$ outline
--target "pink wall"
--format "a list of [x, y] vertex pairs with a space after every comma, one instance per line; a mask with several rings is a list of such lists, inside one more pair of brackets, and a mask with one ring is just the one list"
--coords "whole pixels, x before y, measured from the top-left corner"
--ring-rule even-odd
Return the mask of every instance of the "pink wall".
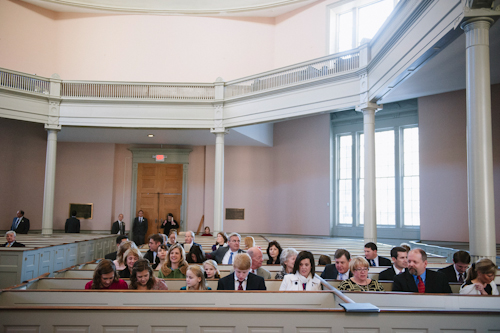
[[[204, 209], [205, 183], [205, 146], [195, 146], [189, 156], [188, 175], [188, 188], [186, 230], [196, 230], [202, 217], [205, 213]], [[207, 219], [207, 216], [205, 216], [204, 225], [208, 225], [213, 231], [213, 215], [210, 223]]]
[[47, 135], [42, 124], [38, 124], [0, 118], [0, 141], [1, 145], [0, 156], [0, 229], [6, 230], [10, 229], [12, 220], [20, 209], [25, 211], [25, 217], [30, 219], [30, 229], [41, 229], [43, 205], [44, 177], [45, 171], [45, 160]]
[[55, 34], [57, 29], [55, 19], [57, 13], [17, 0], [4, 0], [0, 2], [0, 67], [24, 72], [49, 77], [56, 71], [56, 41]]
[[[451, 241], [459, 241], [468, 242], [467, 173], [466, 128], [466, 109], [465, 90], [419, 98], [420, 163], [421, 223], [421, 239], [426, 240]], [[494, 165], [496, 220], [496, 240], [500, 243], [500, 143], [500, 85], [493, 85], [492, 90], [492, 111], [494, 154]]]
[[58, 149], [56, 171], [55, 203], [54, 208], [54, 229], [64, 229], [64, 223], [69, 214], [69, 203], [93, 203], [93, 220], [81, 220], [81, 230], [111, 230], [110, 223], [113, 213], [113, 177], [115, 153], [115, 144], [85, 143], [59, 142]]

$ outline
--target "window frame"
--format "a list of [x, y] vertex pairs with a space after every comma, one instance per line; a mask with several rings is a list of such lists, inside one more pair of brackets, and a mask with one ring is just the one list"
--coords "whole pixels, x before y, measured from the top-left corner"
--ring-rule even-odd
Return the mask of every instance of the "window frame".
[[[364, 228], [360, 221], [360, 184], [360, 169], [359, 134], [363, 132], [363, 116], [361, 112], [351, 111], [331, 113], [331, 129], [330, 133], [331, 155], [331, 178], [330, 223], [332, 236], [341, 237], [363, 237]], [[396, 205], [395, 210], [396, 218], [395, 225], [377, 225], [378, 237], [383, 238], [420, 239], [420, 226], [404, 225], [404, 186], [403, 139], [403, 131], [407, 128], [418, 127], [418, 112], [417, 99], [384, 105], [384, 109], [376, 113], [375, 120], [375, 131], [378, 132], [394, 128], [395, 142], [395, 198]], [[352, 136], [352, 170], [352, 200], [353, 224], [339, 224], [339, 216], [338, 179], [339, 151], [340, 147], [337, 143], [337, 137], [348, 134]]]

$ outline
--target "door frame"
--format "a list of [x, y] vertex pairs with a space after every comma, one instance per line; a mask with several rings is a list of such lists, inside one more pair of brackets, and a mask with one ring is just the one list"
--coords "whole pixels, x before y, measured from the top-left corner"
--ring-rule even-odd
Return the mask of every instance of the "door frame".
[[[189, 155], [192, 149], [178, 149], [156, 148], [128, 148], [132, 153], [132, 189], [130, 210], [131, 222], [136, 216], [137, 187], [138, 175], [138, 167], [139, 163], [156, 164], [183, 164], [182, 198], [180, 222], [180, 231], [185, 231], [185, 223], [187, 215], [187, 193], [188, 173]], [[154, 155], [165, 155], [165, 161], [161, 162], [156, 162]]]

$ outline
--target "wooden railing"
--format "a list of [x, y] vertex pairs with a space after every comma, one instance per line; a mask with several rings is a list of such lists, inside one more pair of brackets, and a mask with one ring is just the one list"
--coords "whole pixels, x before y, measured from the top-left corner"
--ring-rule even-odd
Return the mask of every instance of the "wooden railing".
[[249, 77], [228, 82], [225, 87], [225, 92], [224, 97], [228, 98], [287, 86], [308, 81], [315, 79], [328, 77], [358, 69], [360, 67], [359, 56], [359, 51], [352, 52], [352, 51], [332, 55], [287, 67], [278, 69]]
[[137, 99], [160, 100], [194, 100], [207, 101], [215, 99], [215, 89], [213, 84], [193, 83], [195, 84], [185, 84], [167, 83], [163, 84], [131, 83], [121, 82], [119, 83], [109, 82], [63, 81], [61, 89], [61, 97], [92, 98], [121, 99]]
[[13, 89], [34, 93], [48, 95], [50, 92], [50, 83], [49, 79], [40, 77], [33, 75], [22, 73], [17, 72], [5, 69], [0, 69], [0, 87], [8, 88]]

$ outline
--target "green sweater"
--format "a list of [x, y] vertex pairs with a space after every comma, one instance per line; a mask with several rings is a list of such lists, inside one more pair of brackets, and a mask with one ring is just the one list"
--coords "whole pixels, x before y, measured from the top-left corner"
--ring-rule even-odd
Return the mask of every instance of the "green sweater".
[[162, 271], [160, 269], [158, 276], [160, 278], [186, 278], [186, 275], [184, 274], [177, 268], [178, 269], [173, 270], [169, 275], [165, 276], [164, 275]]

